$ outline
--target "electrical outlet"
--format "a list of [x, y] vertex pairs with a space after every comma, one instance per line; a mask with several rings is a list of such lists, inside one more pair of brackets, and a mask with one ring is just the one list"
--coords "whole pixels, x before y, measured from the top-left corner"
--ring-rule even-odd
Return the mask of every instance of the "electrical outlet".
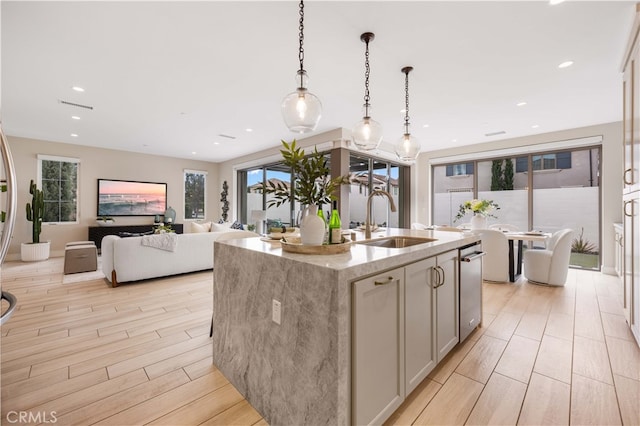
[[282, 312], [281, 306], [281, 302], [273, 298], [272, 303], [272, 321], [279, 325], [281, 324], [281, 310]]

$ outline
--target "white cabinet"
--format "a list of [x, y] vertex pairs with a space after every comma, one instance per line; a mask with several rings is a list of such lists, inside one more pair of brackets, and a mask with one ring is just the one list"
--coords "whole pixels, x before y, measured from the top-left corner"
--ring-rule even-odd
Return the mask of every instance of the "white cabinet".
[[373, 423], [380, 424], [398, 408], [404, 399], [405, 394], [404, 383], [404, 268], [399, 268], [376, 276], [355, 282], [353, 286], [353, 319], [352, 372], [353, 376], [352, 397], [353, 424], [361, 425]]
[[458, 293], [459, 289], [458, 282], [458, 250], [453, 250], [437, 256], [437, 265], [442, 275], [442, 283], [438, 285], [436, 295], [436, 304], [437, 308], [435, 325], [437, 330], [436, 339], [437, 361], [441, 361], [459, 341], [459, 298]]
[[458, 263], [458, 251], [454, 250], [405, 266], [405, 377], [406, 395], [410, 394], [436, 365], [459, 342], [459, 307], [457, 267]]
[[623, 253], [624, 315], [638, 343], [640, 344], [640, 226], [639, 220], [640, 212], [640, 44], [638, 35], [640, 34], [640, 4], [636, 4], [636, 15], [625, 53], [623, 64], [623, 168], [623, 221], [624, 233], [622, 241]]
[[435, 366], [437, 362], [434, 331], [432, 326], [435, 309], [435, 291], [433, 287], [437, 285], [438, 279], [436, 264], [436, 258], [432, 257], [407, 266], [405, 271], [405, 383], [407, 396], [419, 384]]
[[638, 259], [640, 255], [640, 191], [637, 191], [623, 196], [624, 234], [623, 246], [624, 254], [623, 270], [624, 296], [623, 306], [625, 318], [631, 329], [638, 343], [640, 344], [640, 263]]
[[353, 283], [353, 322], [352, 369], [353, 373], [352, 404], [353, 424], [380, 424], [386, 420], [447, 353], [457, 344], [459, 335], [458, 318], [458, 250], [454, 250]]

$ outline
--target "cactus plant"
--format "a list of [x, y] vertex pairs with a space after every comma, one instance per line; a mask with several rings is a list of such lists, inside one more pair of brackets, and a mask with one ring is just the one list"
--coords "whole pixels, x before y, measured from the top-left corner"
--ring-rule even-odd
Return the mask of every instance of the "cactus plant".
[[42, 190], [39, 190], [33, 180], [31, 179], [29, 193], [32, 194], [32, 202], [26, 204], [26, 217], [28, 221], [32, 222], [32, 243], [40, 243], [40, 236], [44, 212], [44, 199]]

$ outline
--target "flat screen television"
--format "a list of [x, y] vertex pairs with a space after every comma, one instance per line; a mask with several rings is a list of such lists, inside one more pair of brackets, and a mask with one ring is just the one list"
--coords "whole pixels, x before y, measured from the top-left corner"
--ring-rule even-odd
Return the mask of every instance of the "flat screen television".
[[162, 183], [146, 182], [104, 179], [98, 179], [97, 183], [98, 187], [97, 216], [146, 216], [163, 215], [167, 206], [167, 183]]

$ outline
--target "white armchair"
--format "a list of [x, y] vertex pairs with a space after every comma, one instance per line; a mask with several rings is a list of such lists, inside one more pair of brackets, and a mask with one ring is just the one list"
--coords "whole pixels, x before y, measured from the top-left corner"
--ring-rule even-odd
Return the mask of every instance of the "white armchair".
[[482, 259], [483, 264], [482, 275], [483, 280], [498, 282], [505, 282], [509, 281], [509, 255], [508, 242], [507, 238], [502, 231], [487, 229], [480, 230], [480, 235], [482, 242], [482, 249], [486, 254]]
[[527, 279], [532, 282], [557, 286], [564, 286], [566, 281], [570, 259], [571, 247], [574, 232], [570, 229], [563, 229], [553, 234], [546, 244], [546, 249], [542, 250], [527, 250], [524, 254], [523, 262], [524, 264], [524, 274]]

